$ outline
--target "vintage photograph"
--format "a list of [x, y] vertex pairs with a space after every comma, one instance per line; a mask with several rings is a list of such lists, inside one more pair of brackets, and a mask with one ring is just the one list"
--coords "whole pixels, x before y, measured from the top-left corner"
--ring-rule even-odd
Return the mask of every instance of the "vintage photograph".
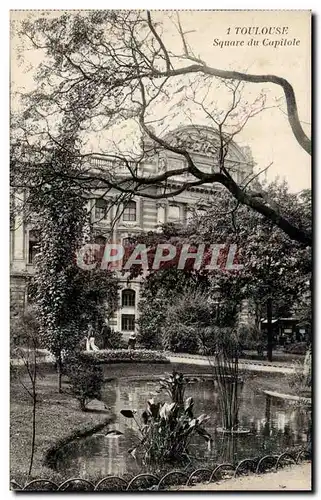
[[10, 487], [14, 491], [158, 492], [163, 491], [312, 491], [312, 217], [311, 116], [311, 10], [114, 10], [16, 10], [10, 12]]

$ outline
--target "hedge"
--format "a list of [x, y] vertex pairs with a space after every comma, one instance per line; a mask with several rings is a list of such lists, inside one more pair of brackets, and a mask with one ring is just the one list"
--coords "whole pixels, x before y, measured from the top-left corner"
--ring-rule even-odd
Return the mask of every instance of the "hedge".
[[89, 351], [82, 352], [81, 356], [87, 361], [89, 360], [93, 362], [98, 364], [107, 363], [124, 363], [128, 362], [147, 363], [171, 363], [164, 354], [158, 351], [154, 351], [142, 349], [117, 349], [113, 350], [109, 350]]

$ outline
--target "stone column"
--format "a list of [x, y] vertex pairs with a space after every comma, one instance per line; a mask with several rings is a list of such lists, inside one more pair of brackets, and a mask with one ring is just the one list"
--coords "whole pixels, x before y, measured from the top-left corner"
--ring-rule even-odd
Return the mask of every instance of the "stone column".
[[26, 247], [25, 224], [23, 218], [23, 213], [24, 193], [18, 193], [14, 195], [14, 208], [15, 214], [14, 219], [14, 223], [12, 231], [12, 269], [16, 271], [24, 271], [26, 268]]
[[157, 225], [161, 225], [165, 223], [166, 219], [165, 205], [160, 203], [158, 204], [157, 205]]

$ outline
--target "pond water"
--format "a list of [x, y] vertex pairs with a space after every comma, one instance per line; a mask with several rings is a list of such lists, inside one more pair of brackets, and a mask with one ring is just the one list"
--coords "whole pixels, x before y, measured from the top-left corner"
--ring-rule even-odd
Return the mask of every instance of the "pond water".
[[[250, 429], [250, 434], [235, 436], [224, 435], [215, 431], [221, 424], [218, 396], [218, 392], [213, 381], [208, 379], [204, 379], [189, 386], [186, 391], [186, 397], [190, 396], [194, 397], [194, 417], [206, 412], [211, 417], [205, 427], [214, 439], [212, 451], [208, 451], [206, 443], [199, 437], [192, 444], [196, 465], [230, 462], [238, 462], [245, 458], [252, 458], [271, 453], [282, 452], [288, 448], [306, 443], [307, 438], [308, 418], [307, 412], [286, 402], [265, 395], [252, 380], [246, 381], [243, 387], [239, 418], [241, 427]], [[112, 409], [116, 416], [116, 421], [108, 428], [89, 437], [76, 440], [60, 449], [56, 457], [56, 468], [66, 475], [82, 477], [133, 474], [141, 473], [141, 467], [127, 451], [138, 443], [138, 432], [134, 420], [127, 419], [120, 414], [121, 409], [137, 409], [140, 415], [145, 408], [147, 400], [153, 397], [157, 401], [169, 401], [169, 397], [164, 393], [158, 394], [159, 385], [158, 380], [140, 380], [120, 378], [109, 382], [104, 386], [103, 401]], [[106, 431], [115, 428], [124, 434], [119, 436], [105, 436]]]

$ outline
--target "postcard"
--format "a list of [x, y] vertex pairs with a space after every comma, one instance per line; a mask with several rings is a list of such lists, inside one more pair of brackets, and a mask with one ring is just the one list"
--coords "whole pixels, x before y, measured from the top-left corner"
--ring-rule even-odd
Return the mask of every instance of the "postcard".
[[10, 239], [10, 433], [10, 488], [16, 491], [278, 491], [312, 491], [312, 231], [311, 150], [311, 11], [305, 10], [149, 10], [11, 10]]

